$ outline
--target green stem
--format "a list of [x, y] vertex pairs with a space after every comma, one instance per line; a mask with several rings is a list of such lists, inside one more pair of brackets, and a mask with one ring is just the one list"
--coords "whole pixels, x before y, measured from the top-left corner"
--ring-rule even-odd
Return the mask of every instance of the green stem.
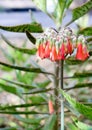
[[62, 97], [61, 104], [61, 130], [64, 130], [64, 102]]
[[[28, 96], [27, 94], [25, 98], [26, 104], [28, 103]], [[25, 122], [25, 129], [28, 129], [29, 124], [26, 124]], [[29, 108], [27, 107], [26, 106], [25, 111], [28, 112]], [[25, 116], [27, 120], [29, 117], [29, 115], [27, 114]]]
[[[54, 82], [54, 88], [55, 102], [55, 113], [56, 111], [57, 119], [55, 125], [54, 130], [58, 130], [59, 128], [59, 105], [58, 100], [59, 94], [58, 90], [59, 84], [58, 75], [59, 77], [59, 62], [57, 62], [54, 64], [54, 68], [55, 72], [53, 73], [55, 73]], [[57, 78], [56, 79], [56, 77], [57, 77]]]
[[[64, 99], [62, 94], [61, 97], [61, 130], [64, 130]], [[65, 61], [61, 60], [60, 63], [60, 83], [61, 89], [65, 88], [63, 86], [63, 73], [64, 67], [63, 69], [64, 63], [63, 62]]]
[[63, 66], [64, 61], [62, 59], [60, 62], [60, 83], [61, 89], [65, 88], [63, 86], [63, 71], [64, 67], [63, 69], [64, 64]]

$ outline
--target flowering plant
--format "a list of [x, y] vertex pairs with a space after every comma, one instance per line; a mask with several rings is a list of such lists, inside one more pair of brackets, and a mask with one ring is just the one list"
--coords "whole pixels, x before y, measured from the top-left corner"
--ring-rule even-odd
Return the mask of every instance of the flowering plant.
[[[92, 7], [92, 0], [87, 1], [87, 2], [80, 6], [71, 10], [72, 16], [72, 20], [65, 25], [61, 24], [69, 8], [73, 1], [74, 0], [50, 0], [53, 4], [53, 11], [49, 12], [47, 6], [48, 1], [44, 0], [33, 0], [39, 9], [45, 13], [55, 22], [56, 28], [52, 28], [45, 29], [36, 21], [29, 24], [22, 25], [9, 27], [4, 26], [0, 26], [0, 28], [7, 31], [18, 32], [22, 32], [26, 33], [27, 38], [33, 43], [35, 47], [33, 49], [17, 47], [10, 42], [4, 35], [1, 35], [2, 39], [11, 47], [22, 54], [20, 54], [22, 65], [22, 67], [18, 65], [21, 63], [17, 61], [19, 57], [15, 58], [4, 53], [6, 57], [8, 57], [10, 64], [6, 63], [0, 61], [0, 65], [11, 69], [15, 69], [15, 76], [12, 75], [12, 80], [4, 79], [6, 78], [1, 78], [5, 83], [0, 82], [2, 89], [16, 95], [24, 101], [24, 104], [14, 105], [7, 105], [3, 106], [1, 105], [0, 109], [0, 113], [16, 115], [15, 117], [22, 123], [17, 124], [17, 122], [15, 127], [8, 129], [32, 130], [66, 130], [64, 129], [71, 130], [87, 130], [92, 129], [92, 127], [90, 124], [90, 120], [92, 120], [92, 107], [91, 97], [87, 98], [87, 96], [83, 96], [84, 94], [86, 95], [85, 86], [90, 88], [86, 90], [88, 92], [92, 86], [91, 80], [92, 76], [91, 67], [88, 68], [86, 67], [92, 63], [91, 58], [92, 53], [91, 49], [92, 37], [92, 27], [82, 28], [78, 22], [78, 30], [76, 34], [70, 27], [70, 25], [88, 12]], [[47, 67], [40, 66], [38, 61], [42, 61], [44, 63], [45, 59], [47, 62], [48, 58], [50, 63]], [[29, 56], [33, 56], [34, 60], [30, 59], [30, 64], [25, 60], [31, 57], [24, 58], [24, 54], [28, 54]], [[71, 90], [70, 93], [72, 96], [76, 96], [80, 102], [77, 101], [69, 95], [67, 91]], [[37, 37], [32, 33], [40, 33]], [[41, 59], [35, 60], [35, 57], [40, 57]], [[54, 71], [47, 69], [54, 67]], [[37, 79], [43, 80], [37, 83]], [[75, 95], [74, 95], [75, 89], [79, 89], [81, 91], [76, 90]], [[20, 108], [23, 107], [23, 111], [16, 108]], [[88, 126], [85, 122], [87, 121], [89, 122]], [[26, 116], [21, 116], [22, 113]], [[22, 70], [25, 73], [21, 73]], [[43, 76], [40, 79], [39, 76]], [[74, 80], [76, 77], [77, 81]], [[23, 96], [26, 94], [27, 96]], [[25, 123], [23, 126], [23, 122]], [[69, 78], [70, 82], [68, 80]]]

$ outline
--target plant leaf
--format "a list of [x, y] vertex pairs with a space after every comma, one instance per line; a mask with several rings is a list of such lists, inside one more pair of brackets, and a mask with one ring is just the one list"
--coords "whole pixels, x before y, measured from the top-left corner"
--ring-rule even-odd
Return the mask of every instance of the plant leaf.
[[67, 101], [68, 101], [71, 106], [81, 114], [85, 116], [87, 118], [91, 120], [92, 120], [92, 108], [88, 106], [82, 104], [78, 102], [74, 99], [69, 96], [71, 95], [69, 95], [62, 90], [60, 90], [61, 94], [63, 94], [63, 95]]
[[14, 115], [15, 118], [22, 122], [29, 124], [39, 124], [41, 120], [41, 118], [34, 118], [36, 119], [32, 118], [31, 119], [23, 118], [23, 117], [18, 115]]
[[87, 87], [91, 88], [92, 87], [92, 83], [79, 83], [75, 85], [74, 86], [69, 88], [65, 88], [65, 90], [77, 89]]
[[92, 126], [85, 124], [81, 122], [74, 118], [73, 119], [74, 123], [79, 129], [84, 130], [92, 130]]
[[9, 127], [5, 128], [0, 128], [0, 130], [18, 130], [18, 128], [12, 127]]
[[70, 123], [68, 123], [68, 126], [69, 130], [79, 130], [74, 124]]
[[54, 17], [58, 27], [60, 27], [62, 21], [64, 10], [66, 6], [66, 0], [58, 0], [57, 4], [53, 13], [53, 17]]
[[50, 80], [46, 80], [46, 81], [40, 83], [36, 83], [35, 85], [40, 88], [45, 88], [52, 82]]
[[34, 89], [36, 87], [34, 86], [28, 85], [20, 82], [12, 81], [7, 79], [1, 78], [0, 79], [12, 84], [13, 84], [26, 89]]
[[70, 57], [65, 60], [66, 64], [71, 65], [76, 65], [84, 63], [83, 61], [77, 60], [76, 61], [75, 57]]
[[37, 38], [33, 37], [32, 33], [31, 35], [29, 31], [26, 31], [26, 35], [29, 40], [34, 44], [36, 43], [36, 39]]
[[47, 89], [41, 88], [38, 89], [37, 87], [36, 89], [34, 89], [27, 93], [22, 93], [25, 94], [32, 94], [43, 93], [53, 90], [50, 88]]
[[[90, 42], [92, 42], [92, 37], [88, 38], [85, 40], [89, 43]], [[80, 33], [80, 32], [79, 31], [79, 33]]]
[[37, 0], [32, 0], [36, 5], [38, 8], [44, 12], [47, 12], [46, 5], [47, 7], [47, 3], [46, 0], [39, 0], [41, 1]]
[[86, 78], [90, 77], [88, 78], [92, 77], [92, 73], [91, 72], [87, 72], [85, 71], [83, 72], [79, 72], [81, 73], [77, 72], [73, 74], [75, 75], [68, 77], [64, 77], [64, 79], [77, 78]]
[[41, 130], [53, 130], [56, 120], [56, 116], [57, 115], [54, 114], [50, 115], [50, 116], [45, 125], [43, 129]]
[[89, 1], [83, 4], [83, 5], [72, 10], [72, 20], [65, 26], [67, 26], [73, 22], [81, 17], [87, 13], [88, 13], [89, 10], [92, 9], [92, 0], [89, 0]]
[[45, 114], [49, 114], [47, 113], [45, 113], [33, 111], [0, 111], [1, 114], [12, 114], [10, 115], [15, 114], [19, 114], [23, 115], [27, 114], [25, 115], [34, 114], [32, 115], [37, 114], [43, 114], [41, 115]]
[[36, 106], [46, 105], [48, 104], [44, 102], [42, 103], [37, 103], [25, 104], [13, 105], [0, 105], [0, 110], [7, 110], [5, 109], [9, 110], [7, 109], [11, 110], [9, 109], [20, 108], [24, 108]]
[[15, 69], [28, 72], [39, 73], [47, 74], [54, 75], [51, 73], [47, 72], [40, 70], [42, 69], [36, 68], [32, 68], [24, 67], [16, 66], [4, 63], [5, 62], [0, 62], [0, 65], [6, 66], [6, 67]]
[[33, 96], [31, 95], [29, 99], [30, 99], [33, 104], [37, 104], [47, 102], [44, 98], [44, 96], [43, 98], [40, 94], [39, 96], [37, 95]]
[[32, 23], [30, 24], [26, 24], [15, 26], [0, 26], [0, 29], [7, 30], [5, 31], [18, 32], [26, 32], [27, 31], [35, 33], [39, 33], [43, 32], [42, 26], [40, 24], [36, 23]]
[[14, 49], [23, 53], [30, 54], [30, 55], [34, 55], [36, 52], [37, 51], [36, 48], [30, 49], [20, 48], [13, 45], [5, 36], [1, 34], [2, 39], [10, 46]]
[[81, 88], [87, 87], [91, 88], [92, 87], [92, 83], [80, 83], [76, 84], [73, 88], [72, 86], [72, 89]]
[[74, 74], [72, 78], [79, 78], [88, 77], [92, 77], [92, 72], [88, 72], [84, 71], [85, 72], [77, 73], [78, 72], [74, 73]]
[[88, 27], [86, 28], [85, 28], [81, 30], [79, 30], [78, 34], [83, 34], [85, 36], [92, 36], [92, 27]]
[[11, 63], [15, 63], [15, 60], [12, 55], [9, 54], [8, 51], [7, 51], [3, 48], [0, 46], [0, 49], [4, 55]]
[[66, 7], [68, 10], [68, 8], [73, 1], [74, 0], [69, 0], [67, 1], [66, 2]]
[[21, 94], [20, 89], [17, 88], [13, 86], [4, 84], [2, 83], [0, 83], [0, 87], [4, 90], [8, 92], [16, 95], [20, 97], [21, 97]]

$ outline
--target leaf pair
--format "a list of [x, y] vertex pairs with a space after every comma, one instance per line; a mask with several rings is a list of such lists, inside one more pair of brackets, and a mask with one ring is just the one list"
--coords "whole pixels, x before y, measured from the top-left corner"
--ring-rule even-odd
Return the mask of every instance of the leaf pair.
[[82, 104], [78, 102], [74, 99], [72, 98], [66, 93], [62, 90], [61, 91], [60, 89], [61, 95], [62, 93], [65, 98], [74, 109], [83, 115], [87, 118], [91, 120], [92, 120], [92, 108], [88, 106]]

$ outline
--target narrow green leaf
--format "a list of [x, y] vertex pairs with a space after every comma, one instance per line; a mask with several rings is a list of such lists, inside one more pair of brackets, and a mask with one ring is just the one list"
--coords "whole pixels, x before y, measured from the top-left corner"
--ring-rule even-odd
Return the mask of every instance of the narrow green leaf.
[[32, 55], [36, 54], [36, 50], [37, 52], [36, 48], [30, 49], [20, 48], [13, 45], [5, 36], [1, 34], [2, 39], [10, 46], [14, 49], [23, 53], [29, 54]]
[[26, 35], [29, 40], [34, 44], [36, 43], [36, 39], [37, 38], [33, 37], [32, 33], [31, 35], [29, 31], [26, 31]]
[[40, 70], [42, 69], [36, 68], [32, 68], [24, 67], [16, 66], [4, 63], [5, 62], [0, 62], [0, 65], [6, 66], [6, 67], [19, 70], [29, 72], [38, 73], [40, 73], [52, 75], [54, 74], [47, 72]]
[[89, 1], [83, 4], [83, 5], [72, 10], [72, 20], [65, 26], [67, 26], [73, 22], [74, 21], [78, 19], [87, 13], [88, 13], [89, 10], [92, 9], [92, 0], [89, 0]]
[[73, 76], [73, 78], [79, 78], [88, 77], [92, 77], [92, 72], [87, 72], [85, 71], [80, 73], [78, 72], [79, 73], [76, 72]]
[[54, 113], [52, 116], [51, 114], [45, 125], [43, 129], [41, 130], [53, 130], [56, 120], [56, 115]]
[[64, 79], [77, 78], [88, 78], [92, 77], [92, 73], [87, 71], [88, 72], [85, 71], [83, 72], [79, 72], [81, 73], [77, 72], [73, 74], [75, 75], [68, 77], [64, 77]]
[[32, 126], [26, 129], [27, 130], [34, 130], [36, 128], [33, 128]]
[[44, 99], [45, 98], [40, 95], [36, 95], [32, 96], [32, 94], [29, 98], [33, 104], [37, 104], [46, 102], [48, 102]]
[[35, 89], [34, 89], [27, 93], [22, 93], [25, 94], [31, 94], [44, 93], [50, 91], [52, 91], [52, 88], [45, 89], [43, 88], [37, 89], [39, 88]]
[[72, 11], [73, 19], [73, 21], [81, 17], [87, 13], [88, 13], [89, 10], [92, 9], [92, 0], [89, 0], [89, 1], [85, 3], [81, 6], [76, 8]]
[[92, 56], [92, 51], [91, 52], [90, 50], [89, 55]]
[[4, 90], [10, 93], [14, 94], [18, 96], [22, 96], [21, 95], [20, 89], [17, 88], [13, 86], [4, 84], [2, 83], [0, 83], [0, 87]]
[[82, 104], [78, 102], [74, 99], [69, 96], [71, 95], [69, 95], [62, 90], [60, 90], [61, 94], [63, 94], [63, 95], [67, 101], [68, 101], [71, 106], [81, 114], [85, 116], [87, 118], [91, 120], [92, 120], [92, 108], [88, 106]]
[[0, 128], [0, 130], [18, 130], [18, 128], [12, 127], [9, 127], [5, 128]]
[[13, 81], [2, 78], [0, 78], [0, 79], [12, 84], [16, 85], [23, 88], [30, 89], [34, 89], [36, 87], [34, 86], [29, 85], [19, 82]]
[[92, 87], [92, 83], [78, 83], [80, 84], [76, 84], [73, 88], [72, 86], [72, 89], [81, 88], [87, 87], [91, 88]]
[[37, 83], [36, 85], [38, 86], [36, 87], [45, 88], [52, 82], [50, 80], [47, 80], [41, 83]]
[[0, 49], [4, 55], [10, 62], [15, 63], [15, 59], [12, 57], [13, 56], [9, 54], [7, 50], [6, 52], [6, 49], [5, 49], [0, 46]]
[[44, 102], [42, 103], [37, 103], [25, 104], [13, 105], [0, 105], [0, 110], [8, 110], [16, 108], [24, 108], [36, 106], [41, 106], [42, 105], [43, 106], [48, 104]]
[[[88, 38], [85, 40], [89, 43], [90, 42], [92, 42], [92, 37]], [[79, 33], [80, 33], [80, 32], [79, 31]]]
[[75, 85], [74, 86], [69, 88], [65, 88], [65, 90], [77, 89], [87, 87], [91, 88], [92, 87], [92, 83], [79, 83]]
[[72, 123], [68, 123], [68, 126], [69, 130], [80, 130]]
[[34, 114], [32, 115], [37, 114], [43, 114], [41, 115], [46, 114], [48, 115], [50, 113], [45, 113], [33, 111], [0, 111], [1, 114], [12, 114], [10, 115], [15, 114], [19, 114], [23, 115], [27, 114], [25, 115]]
[[66, 59], [65, 62], [66, 64], [71, 65], [76, 65], [84, 63], [83, 61], [77, 60], [76, 61], [75, 57], [70, 57]]
[[76, 119], [73, 118], [73, 120], [76, 126], [81, 130], [92, 130], [92, 126], [85, 124], [81, 122]]
[[85, 105], [92, 107], [92, 103], [88, 102], [84, 102], [84, 106]]
[[85, 28], [79, 31], [78, 34], [83, 34], [85, 36], [92, 36], [92, 27], [89, 27]]
[[0, 26], [0, 29], [7, 30], [5, 31], [18, 32], [26, 32], [27, 31], [35, 33], [39, 33], [43, 32], [42, 26], [40, 24], [36, 23], [32, 23], [30, 24], [26, 24], [15, 26]]
[[57, 4], [56, 5], [55, 9], [53, 13], [53, 16], [55, 20], [58, 27], [60, 27], [62, 20], [64, 12], [64, 10], [66, 6], [66, 0], [58, 0]]
[[43, 118], [34, 118], [36, 119], [32, 118], [31, 119], [23, 118], [23, 117], [18, 115], [14, 115], [15, 118], [22, 122], [29, 124], [39, 124], [42, 119]]
[[46, 0], [39, 0], [41, 1], [37, 0], [32, 0], [36, 5], [38, 8], [44, 12], [47, 12], [46, 5], [47, 7], [47, 3]]
[[66, 0], [66, 8], [68, 9], [70, 5], [73, 1], [74, 0]]

